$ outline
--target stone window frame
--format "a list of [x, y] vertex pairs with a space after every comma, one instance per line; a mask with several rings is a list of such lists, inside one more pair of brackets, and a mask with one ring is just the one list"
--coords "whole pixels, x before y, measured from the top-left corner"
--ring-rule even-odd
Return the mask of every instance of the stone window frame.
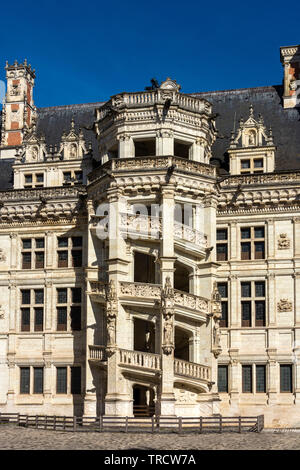
[[[266, 300], [266, 279], [252, 279], [250, 280], [246, 280], [240, 281], [240, 301], [241, 323], [241, 328], [250, 328], [254, 327], [259, 328], [265, 328], [267, 323], [266, 312], [267, 301]], [[264, 310], [265, 314], [264, 319], [264, 324], [261, 325], [257, 324], [256, 315], [256, 302], [264, 302]], [[243, 303], [250, 303], [250, 325], [243, 324], [243, 309], [242, 307]], [[264, 282], [264, 296], [256, 296], [256, 284]], [[250, 284], [250, 289], [251, 291], [250, 296], [243, 296], [242, 288], [242, 284]]]
[[[44, 287], [21, 287], [19, 295], [20, 295], [20, 332], [39, 333], [43, 332], [45, 327], [45, 291]], [[36, 309], [42, 309], [43, 318], [42, 327], [37, 329], [36, 318]], [[24, 329], [23, 320], [23, 312], [25, 309], [29, 310], [29, 322], [28, 329]], [[30, 291], [30, 303], [22, 303], [23, 291]], [[43, 291], [43, 303], [36, 303], [36, 291]]]
[[[246, 174], [261, 174], [265, 172], [265, 158], [262, 156], [246, 156], [244, 157], [240, 157], [239, 161], [240, 167], [240, 173], [241, 175]], [[257, 161], [262, 161], [262, 166], [260, 167], [255, 167], [255, 162]], [[248, 163], [249, 161], [249, 167], [245, 168], [242, 167], [242, 163], [247, 161]]]
[[[219, 289], [219, 285], [226, 285], [226, 291], [227, 296], [225, 297], [224, 298], [221, 294], [221, 292], [219, 292], [221, 296], [222, 316], [222, 317], [220, 321], [220, 328], [228, 328], [229, 326], [229, 294], [228, 296], [229, 290], [229, 285], [228, 281], [219, 281], [218, 280], [217, 285]], [[225, 309], [226, 311], [226, 318], [225, 325], [222, 323], [224, 322], [223, 315]]]
[[[83, 170], [81, 169], [69, 169], [65, 170], [62, 170], [62, 186], [68, 186], [79, 185], [83, 184]], [[66, 174], [70, 174], [70, 178], [66, 178]], [[80, 174], [80, 178], [76, 177]]]
[[[82, 331], [83, 326], [82, 325], [82, 314], [83, 294], [83, 290], [81, 286], [75, 286], [69, 287], [61, 286], [57, 286], [56, 289], [56, 331], [71, 332], [78, 331]], [[80, 308], [80, 328], [72, 328], [72, 307]], [[58, 324], [58, 309], [63, 307], [66, 311], [66, 323]], [[81, 293], [81, 302], [73, 302], [73, 296], [72, 289], [80, 289]], [[67, 302], [59, 302], [58, 291], [61, 290], [67, 290]], [[66, 328], [59, 327], [59, 325], [66, 325]]]
[[[81, 268], [83, 264], [83, 235], [72, 235], [72, 236], [61, 234], [63, 235], [57, 235], [56, 240], [56, 254], [57, 260], [56, 264], [58, 268]], [[81, 262], [80, 266], [74, 266], [74, 260], [72, 252], [81, 252]], [[65, 266], [64, 263], [60, 263], [59, 254], [59, 253], [63, 252], [67, 252], [67, 262]], [[74, 246], [74, 238], [81, 238], [81, 246]], [[67, 246], [59, 246], [59, 241], [63, 239], [67, 239]]]
[[[44, 395], [45, 383], [45, 374], [44, 365], [42, 364], [38, 364], [34, 365], [19, 365], [19, 394], [23, 396], [26, 395], [26, 396], [31, 395]], [[22, 391], [22, 369], [29, 369], [29, 387], [28, 392], [26, 392]], [[42, 369], [42, 391], [40, 392], [36, 392], [36, 381], [35, 370], [37, 370], [38, 369]]]
[[[246, 362], [241, 364], [241, 393], [244, 394], [250, 394], [254, 395], [259, 394], [266, 394], [267, 392], [267, 384], [268, 370], [268, 366], [266, 362], [258, 363], [252, 363]], [[244, 391], [244, 378], [243, 371], [246, 367], [251, 369], [251, 391]], [[264, 391], [258, 391], [257, 371], [257, 367], [261, 367], [262, 365], [264, 368]]]
[[[266, 259], [266, 227], [262, 224], [252, 226], [247, 225], [243, 226], [240, 226], [240, 259], [243, 261], [258, 260], [262, 260]], [[255, 249], [256, 243], [264, 243], [263, 257], [256, 257], [257, 250]], [[242, 246], [246, 244], [250, 245], [250, 258], [243, 258]], [[264, 237], [255, 237], [255, 230], [263, 227], [264, 231]], [[246, 229], [250, 230], [250, 238], [242, 238], [242, 230], [246, 230]]]
[[[295, 387], [294, 381], [295, 375], [295, 371], [294, 364], [293, 364], [289, 362], [280, 362], [279, 365], [279, 393], [283, 393], [285, 394], [290, 393], [294, 393]], [[290, 383], [290, 389], [288, 390], [282, 390], [282, 375], [281, 373], [282, 367], [289, 367], [289, 368], [291, 372]]]
[[[216, 260], [219, 261], [228, 261], [229, 257], [229, 228], [226, 226], [222, 227], [217, 227], [216, 232]], [[226, 252], [225, 259], [220, 259], [220, 257], [218, 255], [218, 246], [222, 246], [220, 245], [225, 246], [226, 250]], [[226, 239], [218, 239], [218, 232], [225, 231], [226, 229]]]
[[[21, 239], [21, 269], [25, 270], [40, 269], [44, 269], [45, 265], [45, 247], [46, 243], [45, 242], [46, 240], [44, 235], [40, 236], [36, 235], [38, 236], [32, 237], [22, 236]], [[23, 254], [27, 254], [26, 253], [31, 254], [31, 257], [30, 266], [26, 267], [26, 263], [24, 263]], [[38, 263], [37, 258], [37, 253], [43, 253], [43, 265], [39, 266], [37, 266]], [[26, 240], [31, 240], [31, 247], [29, 248], [24, 248], [23, 240], [24, 241], [28, 241]], [[43, 240], [43, 247], [38, 247], [37, 244], [37, 240]]]
[[[24, 188], [28, 189], [33, 188], [39, 188], [44, 187], [45, 179], [45, 174], [43, 170], [31, 173], [27, 173], [27, 172], [23, 174], [23, 179], [24, 183], [23, 184]], [[26, 183], [26, 178], [27, 176], [31, 176], [32, 181], [30, 182], [32, 183]], [[38, 176], [41, 176], [42, 174], [42, 181], [38, 181]]]
[[[55, 376], [56, 374], [55, 383], [55, 394], [58, 396], [65, 395], [69, 396], [78, 395], [82, 395], [83, 393], [83, 368], [82, 364], [76, 364], [76, 363], [71, 365], [63, 364], [56, 364], [55, 367]], [[76, 393], [72, 392], [72, 370], [74, 369], [80, 369], [80, 393]], [[66, 392], [59, 392], [58, 389], [58, 369], [65, 369], [66, 371]]]
[[[230, 371], [229, 364], [224, 364], [220, 363], [222, 364], [218, 364], [218, 392], [221, 393], [229, 393], [229, 377]], [[220, 368], [222, 368], [226, 370], [226, 390], [219, 391], [219, 372]]]

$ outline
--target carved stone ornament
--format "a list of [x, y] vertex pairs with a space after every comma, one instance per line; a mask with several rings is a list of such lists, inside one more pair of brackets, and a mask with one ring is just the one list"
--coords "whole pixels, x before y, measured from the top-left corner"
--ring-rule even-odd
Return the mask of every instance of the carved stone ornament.
[[112, 279], [109, 283], [106, 293], [106, 312], [107, 334], [107, 346], [106, 351], [108, 355], [112, 355], [116, 350], [116, 320], [118, 312], [118, 303], [117, 292], [115, 287], [115, 283]]
[[171, 284], [169, 275], [166, 279], [165, 284], [161, 291], [161, 308], [163, 320], [163, 340], [162, 349], [164, 354], [169, 355], [173, 353], [174, 347], [174, 294], [174, 290]]
[[2, 307], [2, 305], [0, 305], [0, 320], [5, 318], [5, 313]]
[[217, 284], [215, 281], [213, 288], [211, 304], [211, 313], [213, 318], [212, 335], [212, 351], [216, 359], [222, 351], [220, 337], [220, 328], [219, 323], [221, 319], [222, 315], [221, 298], [220, 294], [218, 290]]
[[6, 256], [3, 249], [0, 249], [0, 262], [5, 262], [6, 260]]
[[287, 312], [292, 310], [292, 302], [287, 299], [288, 298], [283, 298], [277, 303], [278, 311], [281, 312]]
[[278, 249], [282, 250], [283, 249], [289, 249], [290, 247], [290, 239], [288, 238], [286, 233], [282, 233], [279, 235], [278, 244]]

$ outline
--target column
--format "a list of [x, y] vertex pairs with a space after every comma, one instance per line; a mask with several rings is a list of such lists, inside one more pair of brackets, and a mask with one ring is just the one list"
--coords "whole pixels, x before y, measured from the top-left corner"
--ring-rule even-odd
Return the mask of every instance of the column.
[[191, 158], [193, 161], [204, 162], [205, 162], [205, 150], [206, 140], [203, 138], [199, 138], [193, 143], [192, 147]]
[[162, 362], [162, 372], [159, 402], [160, 408], [160, 414], [164, 416], [175, 416], [174, 375], [174, 292], [173, 288], [174, 284], [174, 264], [175, 260], [174, 253], [174, 237], [172, 229], [174, 225], [174, 193], [175, 189], [173, 185], [166, 185], [162, 187], [161, 200], [162, 222], [162, 230], [161, 253], [160, 261], [161, 265], [161, 277], [162, 291], [160, 321], [161, 354]]
[[134, 158], [135, 156], [135, 149], [134, 142], [131, 136], [127, 134], [122, 134], [117, 137], [117, 138], [119, 142], [118, 150], [118, 154], [119, 158]]
[[276, 281], [274, 272], [267, 275], [267, 292], [268, 320], [267, 325], [270, 326], [275, 326], [276, 324]]
[[299, 217], [295, 217], [294, 219], [293, 217], [294, 229], [294, 237], [293, 235], [294, 243], [294, 257], [300, 257], [300, 219]]
[[165, 129], [166, 130], [161, 130], [157, 131], [156, 144], [156, 155], [161, 156], [167, 155], [171, 156], [174, 155], [174, 142], [173, 133], [171, 130]]
[[267, 367], [268, 373], [267, 388], [268, 400], [268, 404], [276, 404], [279, 390], [280, 377], [278, 376], [280, 375], [279, 366], [277, 362], [274, 357], [273, 357], [269, 359], [268, 364], [268, 369]]
[[267, 222], [267, 250], [266, 250], [268, 258], [274, 258], [275, 256], [275, 241], [274, 220], [272, 219], [268, 219]]
[[289, 86], [290, 82], [289, 75], [289, 68], [290, 64], [287, 62], [285, 62], [284, 65], [284, 97], [290, 97], [290, 90]]
[[17, 242], [18, 238], [16, 233], [10, 233], [11, 245], [11, 269], [17, 268], [17, 255], [18, 251], [17, 246]]
[[231, 327], [240, 327], [241, 325], [241, 320], [238, 315], [238, 312], [240, 312], [239, 304], [238, 291], [238, 278], [236, 274], [229, 276], [230, 282], [230, 304], [231, 308], [230, 309], [230, 323]]
[[228, 246], [229, 248], [228, 259], [235, 260], [237, 259], [238, 249], [238, 240], [237, 227], [237, 223], [235, 222], [230, 222], [229, 227], [229, 239]]
[[238, 361], [237, 357], [234, 357], [234, 352], [232, 349], [231, 354], [231, 358], [229, 370], [229, 379], [228, 390], [230, 397], [230, 403], [231, 405], [238, 404], [239, 399], [239, 395], [241, 380], [241, 366], [239, 362]]

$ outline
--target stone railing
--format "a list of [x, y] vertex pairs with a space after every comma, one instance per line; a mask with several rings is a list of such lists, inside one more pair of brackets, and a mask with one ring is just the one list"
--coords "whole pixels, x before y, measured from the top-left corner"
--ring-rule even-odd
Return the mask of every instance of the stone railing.
[[200, 247], [204, 250], [207, 246], [207, 237], [201, 232], [186, 225], [175, 222], [174, 225], [174, 235], [175, 239], [179, 239], [188, 242], [192, 243], [199, 246]]
[[106, 283], [102, 281], [94, 281], [90, 280], [89, 282], [90, 286], [90, 290], [87, 292], [90, 294], [96, 294], [101, 296], [102, 297], [106, 297], [106, 293], [107, 283]]
[[143, 283], [138, 283], [121, 281], [120, 284], [120, 296], [139, 297], [148, 298], [161, 299], [161, 286], [157, 284]]
[[167, 98], [172, 100], [172, 105], [176, 105], [183, 109], [199, 113], [211, 113], [212, 107], [210, 103], [204, 99], [180, 93], [176, 90], [159, 88], [157, 89], [143, 92], [121, 93], [112, 97], [110, 101], [109, 101], [99, 108], [97, 110], [97, 119], [100, 120], [104, 119], [107, 115], [111, 113], [111, 107], [120, 109], [124, 108], [133, 108], [143, 106], [158, 104], [164, 104]]
[[85, 194], [85, 190], [83, 186], [79, 186], [57, 187], [31, 188], [10, 190], [8, 191], [0, 191], [0, 198], [2, 202], [18, 201], [29, 200], [39, 200], [42, 198], [49, 199], [49, 203], [54, 199], [77, 198], [79, 194]]
[[199, 364], [178, 359], [174, 358], [174, 374], [207, 381], [210, 381], [211, 377], [211, 369], [210, 367]]
[[[134, 297], [151, 298], [160, 300], [161, 296], [161, 286], [158, 284], [140, 283], [121, 281], [120, 284], [120, 295], [123, 296]], [[203, 312], [204, 313], [209, 313], [209, 300], [203, 297], [192, 294], [182, 291], [174, 289], [174, 299], [175, 305]]]
[[195, 310], [201, 311], [207, 313], [209, 313], [209, 301], [206, 299], [202, 297], [182, 291], [174, 289], [174, 297], [175, 305], [188, 308]]
[[92, 360], [104, 361], [107, 359], [106, 350], [105, 346], [90, 345], [89, 348], [89, 359]]
[[194, 173], [198, 175], [202, 175], [212, 177], [216, 177], [216, 171], [214, 166], [175, 156], [144, 156], [146, 157], [124, 158], [118, 158], [112, 159], [95, 169], [88, 175], [89, 183], [91, 183], [101, 177], [107, 175], [107, 170], [114, 171], [126, 171], [139, 170], [143, 171], [148, 170], [154, 170], [161, 169], [166, 170], [172, 165], [176, 166], [176, 170], [179, 170]]
[[161, 355], [145, 352], [136, 351], [121, 349], [119, 349], [119, 361], [120, 365], [129, 365], [137, 367], [141, 367], [150, 369], [155, 370], [161, 370]]
[[161, 228], [161, 221], [159, 217], [154, 217], [140, 214], [120, 213], [120, 229], [124, 232], [129, 234], [133, 234], [137, 239], [140, 232], [141, 235], [146, 235], [152, 238], [160, 238]]
[[247, 175], [239, 175], [229, 176], [222, 180], [220, 184], [222, 188], [241, 185], [254, 185], [269, 184], [285, 182], [284, 183], [290, 182], [291, 183], [300, 181], [300, 171], [282, 171], [284, 172], [271, 173], [267, 173]]

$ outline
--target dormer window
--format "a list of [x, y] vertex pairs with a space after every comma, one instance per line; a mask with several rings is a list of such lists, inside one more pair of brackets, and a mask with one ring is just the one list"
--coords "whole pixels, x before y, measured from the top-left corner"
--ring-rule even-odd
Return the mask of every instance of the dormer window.
[[24, 177], [24, 188], [34, 188], [43, 187], [44, 185], [44, 174], [42, 173], [32, 173], [30, 174], [25, 174]]
[[251, 158], [249, 159], [241, 159], [240, 164], [241, 164], [240, 171], [241, 174], [245, 174], [262, 173], [264, 172], [264, 159], [262, 158]]
[[72, 170], [72, 171], [63, 172], [63, 185], [66, 186], [71, 185], [82, 184], [83, 182], [83, 172], [79, 170], [77, 171]]

